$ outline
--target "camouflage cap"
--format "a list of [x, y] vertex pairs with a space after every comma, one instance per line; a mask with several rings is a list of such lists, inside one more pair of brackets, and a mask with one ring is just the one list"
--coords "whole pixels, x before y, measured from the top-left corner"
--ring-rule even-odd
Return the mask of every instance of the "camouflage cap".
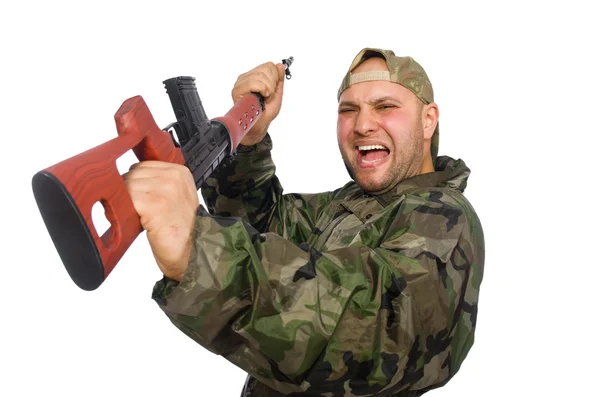
[[[413, 58], [408, 56], [400, 57], [395, 55], [393, 51], [374, 48], [364, 48], [357, 54], [341, 84], [337, 95], [338, 101], [344, 90], [348, 88], [350, 85], [366, 81], [379, 80], [385, 80], [400, 84], [415, 94], [425, 105], [434, 102], [434, 97], [432, 85], [425, 71], [420, 64], [416, 62]], [[352, 74], [351, 72], [364, 61], [375, 56], [384, 57], [389, 71], [374, 71]], [[439, 145], [439, 121], [431, 140], [431, 154], [434, 164], [437, 156]]]

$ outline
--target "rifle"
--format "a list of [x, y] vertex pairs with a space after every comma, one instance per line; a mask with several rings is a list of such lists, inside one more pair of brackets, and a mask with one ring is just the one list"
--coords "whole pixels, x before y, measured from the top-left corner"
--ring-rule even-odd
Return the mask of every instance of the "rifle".
[[[38, 208], [55, 247], [70, 277], [79, 288], [89, 291], [96, 289], [104, 282], [127, 250], [143, 229], [116, 163], [117, 159], [131, 149], [139, 161], [152, 160], [165, 161], [185, 165], [190, 169], [198, 190], [217, 169], [234, 160], [237, 147], [245, 135], [261, 116], [265, 106], [263, 97], [257, 93], [248, 94], [239, 100], [224, 116], [208, 119], [197, 91], [194, 77], [180, 76], [163, 81], [177, 120], [163, 129], [159, 128], [142, 97], [138, 95], [125, 100], [114, 116], [118, 137], [37, 172], [32, 179], [32, 188]], [[92, 221], [92, 208], [97, 202], [101, 202], [111, 226], [100, 237]], [[291, 78], [290, 67], [293, 61], [291, 57], [283, 60], [287, 80]]]

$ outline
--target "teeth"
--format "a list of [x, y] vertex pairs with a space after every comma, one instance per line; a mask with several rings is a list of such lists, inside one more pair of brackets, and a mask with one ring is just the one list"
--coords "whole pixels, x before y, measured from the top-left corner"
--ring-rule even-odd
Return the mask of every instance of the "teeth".
[[370, 161], [367, 161], [367, 160], [363, 158], [361, 161], [362, 163], [369, 164], [373, 164], [378, 162], [384, 159], [378, 159]]
[[363, 146], [358, 146], [358, 149], [362, 151], [378, 149], [386, 149], [384, 146], [380, 145], [367, 145]]

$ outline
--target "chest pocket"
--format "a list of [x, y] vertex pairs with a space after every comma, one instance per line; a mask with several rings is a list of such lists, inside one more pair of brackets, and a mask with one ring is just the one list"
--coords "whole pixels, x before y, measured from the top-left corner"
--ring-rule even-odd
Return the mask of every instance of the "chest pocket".
[[369, 245], [372, 238], [363, 239], [369, 234], [365, 231], [370, 228], [370, 221], [383, 207], [377, 201], [371, 198], [359, 198], [361, 199], [350, 200], [340, 203], [339, 207], [342, 211], [337, 214], [329, 223], [322, 234], [318, 238], [314, 246], [317, 250], [328, 251], [345, 247], [360, 242]]
[[354, 214], [346, 214], [341, 221], [337, 222], [330, 234], [324, 241], [318, 241], [321, 243], [323, 251], [328, 251], [346, 247], [359, 240], [360, 240], [360, 233], [366, 225]]

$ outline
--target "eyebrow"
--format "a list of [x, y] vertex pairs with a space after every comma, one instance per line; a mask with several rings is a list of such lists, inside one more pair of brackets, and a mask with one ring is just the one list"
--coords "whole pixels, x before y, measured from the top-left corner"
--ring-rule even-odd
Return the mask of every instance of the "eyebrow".
[[[374, 99], [367, 101], [368, 104], [373, 106], [378, 104], [382, 102], [389, 101], [395, 102], [401, 104], [402, 102], [396, 98], [389, 96], [385, 96], [381, 97], [378, 97]], [[355, 107], [358, 106], [355, 102], [351, 101], [344, 101], [340, 102], [339, 107], [344, 106], [351, 106]]]

